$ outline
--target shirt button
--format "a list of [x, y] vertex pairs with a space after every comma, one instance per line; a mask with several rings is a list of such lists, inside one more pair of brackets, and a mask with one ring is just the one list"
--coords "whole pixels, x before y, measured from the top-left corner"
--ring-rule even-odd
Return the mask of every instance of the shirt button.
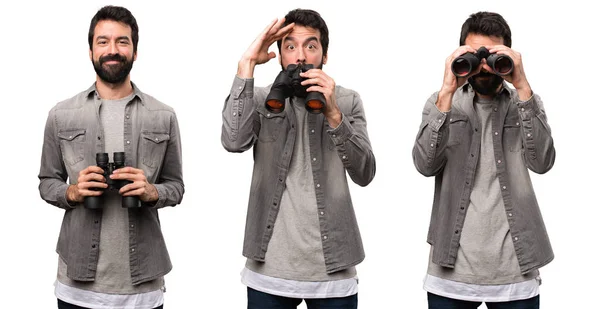
[[98, 136], [97, 139], [100, 140], [101, 140], [101, 136]]
[[323, 235], [323, 239], [326, 240], [327, 238], [326, 234], [324, 237]]
[[528, 132], [527, 137], [531, 137], [531, 133], [529, 133]]
[[324, 215], [324, 212], [322, 211], [320, 211], [320, 215]]
[[507, 190], [505, 189], [508, 187], [504, 186], [502, 188], [503, 190]]
[[131, 252], [134, 252], [135, 250], [135, 248], [133, 248], [132, 247]]
[[242, 86], [239, 86], [238, 89], [241, 90], [242, 88]]
[[493, 134], [498, 135], [498, 132], [496, 132]]
[[524, 112], [526, 110], [523, 108], [521, 108], [521, 111]]
[[313, 158], [313, 161], [316, 161], [316, 158]]
[[512, 213], [508, 213], [508, 216], [511, 217], [512, 217]]
[[128, 115], [126, 115], [126, 119], [129, 119], [131, 117]]
[[134, 225], [133, 224], [129, 227], [134, 228]]
[[495, 113], [498, 109], [496, 108], [494, 108]]
[[96, 245], [94, 244], [93, 243], [92, 248], [96, 248]]
[[314, 129], [311, 129], [311, 133], [314, 133]]
[[514, 240], [517, 241], [518, 241], [519, 238], [518, 237], [514, 237]]
[[500, 160], [496, 161], [499, 163], [497, 164], [501, 164], [502, 161]]
[[438, 119], [438, 122], [441, 123], [443, 121], [440, 119]]
[[346, 159], [347, 158], [344, 154], [342, 157], [342, 159]]
[[433, 143], [429, 146], [434, 147], [434, 144]]
[[337, 136], [334, 134], [331, 136], [335, 138]]
[[236, 116], [238, 114], [235, 112], [233, 112], [233, 116]]
[[518, 122], [515, 124], [518, 126], [521, 124]]
[[455, 230], [455, 234], [458, 234], [460, 232], [457, 230]]
[[316, 188], [320, 188], [320, 184], [315, 185], [318, 187]]
[[450, 118], [449, 121], [452, 122], [453, 118]]
[[127, 144], [131, 144], [130, 143], [129, 139], [128, 141], [126, 141]]
[[155, 138], [155, 141], [158, 142], [160, 140], [157, 138]]
[[270, 117], [272, 115], [269, 113], [268, 112], [267, 117]]
[[70, 136], [69, 135], [69, 139], [72, 139], [74, 137]]

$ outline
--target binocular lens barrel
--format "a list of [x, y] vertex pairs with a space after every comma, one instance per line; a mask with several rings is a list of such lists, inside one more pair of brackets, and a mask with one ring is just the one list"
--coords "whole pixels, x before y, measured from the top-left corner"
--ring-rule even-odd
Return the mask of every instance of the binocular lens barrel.
[[271, 99], [266, 101], [266, 105], [265, 106], [268, 111], [275, 113], [281, 113], [283, 110], [285, 105], [284, 102], [276, 99]]
[[513, 69], [514, 64], [511, 58], [506, 56], [498, 56], [493, 62], [491, 66], [498, 75], [507, 75], [511, 73]]
[[511, 58], [505, 55], [495, 53], [491, 55], [485, 47], [481, 47], [476, 54], [470, 53], [466, 53], [456, 58], [453, 62], [451, 68], [454, 75], [458, 77], [465, 77], [478, 67], [482, 59], [486, 59], [486, 63], [491, 67], [495, 74], [502, 76], [510, 74], [513, 70], [514, 64]]

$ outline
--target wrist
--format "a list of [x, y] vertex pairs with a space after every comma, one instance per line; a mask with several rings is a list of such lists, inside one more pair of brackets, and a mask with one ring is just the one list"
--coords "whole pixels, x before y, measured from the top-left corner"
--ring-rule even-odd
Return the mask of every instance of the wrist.
[[238, 62], [238, 66], [237, 75], [241, 78], [253, 78], [253, 73], [255, 65], [256, 67], [256, 62], [250, 59], [244, 57]]
[[435, 104], [438, 109], [442, 112], [446, 112], [450, 110], [451, 108], [451, 103], [453, 95], [453, 92], [449, 91], [446, 89], [442, 89], [438, 94], [438, 96], [437, 100]]

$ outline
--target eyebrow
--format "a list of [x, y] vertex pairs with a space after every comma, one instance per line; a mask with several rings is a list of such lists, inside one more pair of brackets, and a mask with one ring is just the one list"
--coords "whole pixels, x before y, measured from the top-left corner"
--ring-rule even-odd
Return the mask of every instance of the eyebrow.
[[[308, 38], [303, 42], [306, 43], [312, 41], [314, 41], [319, 42], [318, 38], [314, 36]], [[295, 38], [290, 36], [289, 36], [285, 38], [284, 41], [295, 41]]]
[[[121, 40], [126, 39], [124, 40], [130, 41], [129, 37], [127, 36], [120, 36], [115, 39], [117, 40]], [[101, 35], [97, 37], [96, 40], [103, 39], [107, 39], [108, 41], [109, 37], [107, 36]]]

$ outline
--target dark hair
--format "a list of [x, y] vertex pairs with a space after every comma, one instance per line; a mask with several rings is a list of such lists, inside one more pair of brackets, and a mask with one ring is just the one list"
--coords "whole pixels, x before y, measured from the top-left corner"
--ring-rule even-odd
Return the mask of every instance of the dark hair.
[[[304, 9], [296, 9], [289, 12], [285, 17], [285, 21], [282, 27], [294, 23], [300, 26], [309, 27], [320, 31], [320, 40], [323, 50], [323, 56], [326, 56], [327, 54], [329, 42], [327, 25], [318, 12], [312, 10]], [[282, 40], [278, 40], [277, 43], [279, 51], [281, 51]]]
[[129, 10], [123, 7], [114, 6], [105, 6], [98, 11], [92, 19], [90, 25], [88, 36], [88, 41], [90, 49], [92, 51], [94, 32], [95, 28], [98, 22], [105, 20], [109, 20], [123, 23], [129, 25], [131, 29], [133, 45], [134, 49], [134, 53], [137, 52], [137, 47], [139, 38], [138, 33], [139, 29], [135, 18]]
[[466, 20], [462, 26], [460, 40], [460, 46], [465, 45], [466, 37], [470, 34], [476, 34], [488, 36], [493, 36], [502, 38], [505, 46], [510, 47], [512, 43], [511, 36], [511, 30], [504, 18], [500, 14], [491, 12], [478, 12], [473, 14]]

